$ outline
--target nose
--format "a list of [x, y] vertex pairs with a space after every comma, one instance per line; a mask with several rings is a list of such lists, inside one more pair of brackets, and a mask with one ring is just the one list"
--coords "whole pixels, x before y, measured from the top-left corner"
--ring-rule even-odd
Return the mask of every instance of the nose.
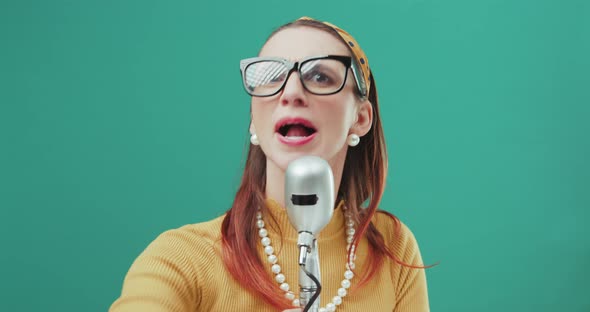
[[303, 106], [307, 105], [307, 102], [305, 89], [301, 82], [300, 78], [298, 73], [294, 71], [287, 78], [287, 80], [280, 96], [280, 104], [285, 105], [294, 104], [299, 106]]

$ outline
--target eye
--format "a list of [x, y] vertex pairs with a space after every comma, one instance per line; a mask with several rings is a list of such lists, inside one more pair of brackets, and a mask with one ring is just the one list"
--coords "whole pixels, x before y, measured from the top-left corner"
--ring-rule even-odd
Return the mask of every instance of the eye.
[[329, 83], [333, 80], [330, 77], [323, 72], [319, 71], [314, 71], [308, 74], [310, 75], [307, 78], [306, 76], [306, 80], [310, 80], [314, 82], [314, 83], [318, 83], [323, 84]]
[[315, 68], [313, 69], [308, 71], [304, 73], [303, 78], [303, 80], [314, 85], [330, 85], [334, 83], [334, 80], [330, 74], [324, 71]]
[[303, 80], [308, 88], [313, 88], [315, 92], [323, 92], [328, 89], [335, 88], [341, 85], [342, 80], [345, 76], [340, 73], [345, 71], [343, 64], [337, 61], [329, 59], [313, 59], [303, 63], [300, 72]]

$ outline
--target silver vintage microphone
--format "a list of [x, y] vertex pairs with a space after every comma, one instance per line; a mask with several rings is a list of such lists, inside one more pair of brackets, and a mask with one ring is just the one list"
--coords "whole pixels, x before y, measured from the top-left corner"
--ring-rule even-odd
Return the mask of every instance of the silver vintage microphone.
[[332, 170], [327, 162], [321, 158], [313, 156], [305, 156], [292, 161], [288, 166], [285, 176], [285, 203], [290, 222], [299, 233], [298, 239], [300, 271], [299, 275], [300, 295], [300, 306], [305, 308], [315, 294], [313, 302], [308, 311], [317, 312], [320, 304], [319, 295], [321, 281], [318, 252], [316, 237], [319, 233], [329, 222], [332, 217], [335, 199], [334, 194], [334, 183]]

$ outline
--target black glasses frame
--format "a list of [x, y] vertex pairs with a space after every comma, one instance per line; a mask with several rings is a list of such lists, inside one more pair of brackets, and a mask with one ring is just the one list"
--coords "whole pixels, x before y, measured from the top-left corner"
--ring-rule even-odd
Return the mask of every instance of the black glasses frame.
[[[361, 86], [364, 83], [359, 83], [359, 79], [357, 76], [357, 72], [352, 64], [352, 57], [348, 56], [334, 55], [326, 55], [324, 56], [316, 56], [303, 59], [297, 62], [293, 62], [282, 58], [272, 57], [256, 57], [244, 59], [240, 61], [240, 70], [245, 91], [251, 96], [264, 97], [274, 96], [283, 90], [292, 72], [297, 71], [299, 74], [299, 78], [303, 87], [310, 93], [318, 95], [331, 95], [340, 92], [343, 88], [346, 82], [348, 74], [348, 69], [351, 68], [357, 84], [360, 93], [364, 96]], [[327, 93], [317, 93], [312, 91], [307, 88], [303, 80], [300, 70], [302, 66], [301, 65], [309, 61], [318, 60], [321, 59], [330, 59], [339, 61], [345, 65], [346, 71], [342, 84], [338, 89], [333, 92]], [[256, 95], [251, 93], [247, 86], [245, 70], [251, 65], [263, 61], [273, 61], [283, 63], [288, 70], [286, 79], [277, 91], [268, 95]]]

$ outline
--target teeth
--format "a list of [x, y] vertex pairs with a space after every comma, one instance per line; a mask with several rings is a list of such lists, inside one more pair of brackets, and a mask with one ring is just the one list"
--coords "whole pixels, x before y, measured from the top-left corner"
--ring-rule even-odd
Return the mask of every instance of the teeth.
[[289, 141], [297, 141], [307, 138], [306, 136], [285, 136], [284, 138]]

